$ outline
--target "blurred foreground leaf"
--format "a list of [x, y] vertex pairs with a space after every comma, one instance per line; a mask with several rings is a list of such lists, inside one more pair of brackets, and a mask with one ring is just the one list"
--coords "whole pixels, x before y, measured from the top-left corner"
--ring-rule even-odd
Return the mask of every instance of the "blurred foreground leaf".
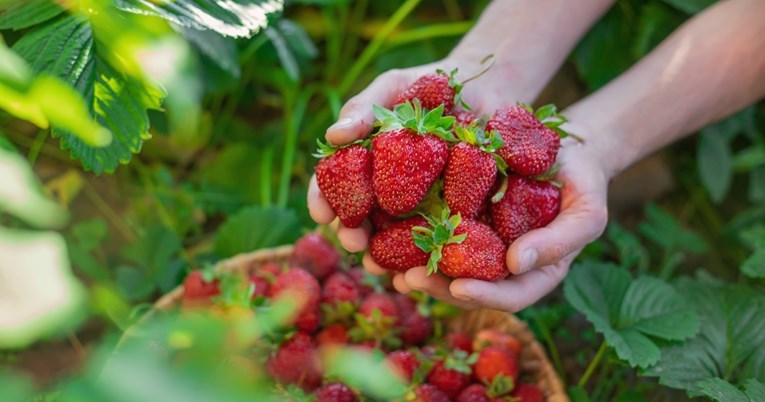
[[54, 1], [50, 0], [33, 0], [23, 1], [18, 0], [10, 2], [8, 5], [3, 5], [0, 1], [0, 29], [7, 29], [20, 30], [46, 21], [64, 12], [64, 9]]
[[299, 220], [294, 211], [273, 207], [250, 207], [242, 210], [238, 213], [229, 217], [225, 223], [220, 227], [215, 239], [215, 254], [223, 259], [244, 252], [292, 243], [301, 235]]

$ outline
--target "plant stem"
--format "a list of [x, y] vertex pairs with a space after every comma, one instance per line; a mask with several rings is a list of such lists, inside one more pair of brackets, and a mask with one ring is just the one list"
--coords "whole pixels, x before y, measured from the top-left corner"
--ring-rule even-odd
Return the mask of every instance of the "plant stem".
[[589, 364], [577, 385], [583, 389], [587, 383], [597, 367], [605, 352], [607, 348], [607, 343], [606, 345], [605, 339], [601, 344], [596, 354]]
[[47, 136], [47, 130], [39, 130], [31, 147], [27, 156], [27, 159], [30, 165], [30, 166], [34, 166], [35, 163], [39, 155], [45, 140]]
[[274, 154], [274, 146], [271, 145], [264, 149], [261, 159], [260, 180], [259, 179], [260, 187], [260, 198], [262, 207], [271, 205], [272, 195], [271, 187], [273, 154]]
[[315, 87], [308, 87], [303, 89], [294, 101], [294, 93], [290, 96], [285, 96], [287, 107], [285, 110], [285, 122], [286, 132], [284, 156], [281, 167], [280, 174], [280, 179], [278, 191], [277, 205], [282, 208], [286, 207], [289, 191], [289, 186], [292, 176], [292, 167], [295, 157], [297, 145], [298, 132], [310, 98], [315, 91]]
[[438, 37], [461, 36], [468, 32], [474, 26], [474, 21], [462, 21], [458, 22], [438, 23], [408, 30], [398, 35], [393, 36], [386, 43], [387, 46], [398, 46], [409, 43]]
[[556, 369], [564, 384], [563, 385], [566, 389], [566, 384], [565, 375], [557, 346], [548, 328], [540, 318], [537, 309], [531, 309], [532, 315], [542, 334], [543, 339], [548, 349]]
[[375, 35], [372, 40], [357, 59], [348, 71], [338, 88], [339, 93], [343, 96], [347, 93], [363, 71], [373, 58], [393, 31], [419, 3], [421, 0], [406, 0], [394, 13], [386, 22], [383, 26]]

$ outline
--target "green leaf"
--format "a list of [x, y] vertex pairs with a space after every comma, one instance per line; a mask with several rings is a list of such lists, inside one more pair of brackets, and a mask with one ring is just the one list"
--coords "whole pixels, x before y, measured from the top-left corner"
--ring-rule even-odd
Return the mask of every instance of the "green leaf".
[[0, 389], [2, 389], [7, 402], [27, 402], [35, 399], [33, 396], [34, 387], [27, 378], [12, 371], [4, 368], [5, 369], [0, 370]]
[[716, 0], [662, 0], [666, 3], [669, 4], [679, 10], [688, 14], [696, 14], [703, 10], [710, 5], [715, 3]]
[[65, 11], [57, 3], [51, 0], [29, 0], [27, 1], [20, 1], [12, 2], [7, 6], [0, 7], [0, 29], [7, 29], [20, 30], [46, 21], [60, 14]]
[[97, 148], [62, 127], [53, 127], [52, 136], [61, 138], [61, 148], [70, 150], [72, 156], [80, 158], [86, 170], [91, 170], [97, 173], [114, 171], [119, 163], [127, 163], [135, 152], [139, 152], [143, 140], [148, 138], [148, 119], [145, 109], [159, 107], [159, 93], [149, 91], [144, 85], [118, 72], [95, 54], [93, 32], [88, 22], [83, 18], [67, 17], [45, 25], [27, 34], [13, 48], [28, 62], [36, 72], [46, 72], [64, 80], [75, 88], [84, 98], [90, 113], [101, 125], [110, 130], [114, 138], [108, 146]]
[[754, 203], [765, 201], [765, 165], [762, 165], [755, 168], [750, 171], [749, 176], [749, 200]]
[[283, 0], [232, 0], [228, 1], [202, 0], [178, 0], [170, 2], [158, 2], [151, 0], [115, 0], [116, 6], [126, 11], [138, 14], [158, 16], [178, 25], [201, 30], [212, 30], [225, 36], [240, 37], [250, 37], [267, 26], [269, 16], [282, 11], [283, 7]]
[[618, 356], [633, 366], [647, 367], [657, 362], [660, 357], [660, 349], [652, 338], [667, 340], [682, 340], [692, 337], [699, 329], [699, 318], [670, 285], [652, 277], [641, 277], [632, 281], [628, 272], [624, 269], [612, 264], [585, 262], [574, 267], [565, 282], [564, 289], [567, 300], [593, 324], [596, 330], [604, 335], [608, 344], [614, 348]]
[[300, 236], [300, 226], [298, 218], [294, 211], [282, 209], [275, 207], [249, 207], [230, 217], [220, 228], [215, 238], [215, 254], [223, 259], [243, 252], [247, 252], [262, 248], [272, 247], [292, 243]]
[[715, 203], [720, 203], [728, 193], [732, 181], [733, 173], [732, 157], [728, 141], [717, 131], [705, 129], [701, 131], [697, 154], [697, 168], [702, 182]]
[[668, 346], [662, 350], [662, 359], [654, 366], [645, 371], [645, 375], [659, 378], [661, 383], [672, 388], [685, 389], [691, 394], [697, 394], [701, 391], [697, 383], [711, 377], [725, 378], [735, 384], [746, 378], [753, 377], [760, 381], [765, 381], [765, 370], [760, 368], [765, 359], [765, 317], [762, 313], [765, 309], [765, 297], [759, 291], [740, 285], [724, 284], [708, 280], [683, 278], [678, 283], [678, 289], [687, 301], [697, 312], [701, 320], [701, 328], [697, 337], [682, 345]]
[[647, 249], [642, 245], [640, 240], [631, 232], [623, 228], [618, 222], [614, 221], [609, 224], [607, 232], [608, 239], [616, 246], [619, 257], [620, 265], [626, 268], [636, 267], [639, 272], [644, 272], [648, 269], [648, 265], [650, 261], [650, 257]]
[[269, 39], [275, 49], [281, 64], [288, 76], [293, 81], [297, 81], [300, 77], [300, 67], [296, 57], [282, 33], [276, 27], [270, 27], [265, 30], [265, 34]]
[[644, 236], [661, 247], [666, 251], [689, 251], [695, 253], [700, 253], [706, 250], [707, 246], [702, 237], [690, 230], [683, 228], [672, 215], [665, 210], [653, 204], [648, 204], [645, 208], [646, 220], [638, 225], [638, 231]]
[[154, 224], [144, 231], [137, 241], [125, 247], [121, 253], [126, 260], [131, 262], [143, 269], [145, 275], [150, 281], [154, 281], [158, 276], [168, 268], [171, 262], [178, 254], [182, 249], [182, 244], [180, 239], [177, 234], [168, 228], [160, 224]]
[[741, 267], [741, 271], [746, 275], [753, 278], [765, 278], [765, 249], [759, 249], [744, 261]]
[[748, 379], [744, 384], [745, 393], [749, 398], [752, 402], [765, 401], [765, 384], [754, 379]]
[[197, 48], [203, 56], [215, 64], [232, 77], [236, 79], [240, 78], [241, 74], [241, 70], [238, 58], [239, 57], [238, 50], [234, 41], [221, 35], [214, 31], [206, 30], [199, 30], [182, 26], [177, 28], [180, 34]]
[[675, 30], [685, 19], [682, 14], [659, 2], [651, 2], [644, 5], [640, 8], [637, 22], [635, 39], [632, 46], [632, 55], [636, 58], [641, 58], [647, 54], [652, 50]]
[[719, 402], [750, 402], [749, 398], [741, 391], [733, 385], [726, 381], [720, 378], [711, 378], [697, 382], [697, 386], [705, 396]]

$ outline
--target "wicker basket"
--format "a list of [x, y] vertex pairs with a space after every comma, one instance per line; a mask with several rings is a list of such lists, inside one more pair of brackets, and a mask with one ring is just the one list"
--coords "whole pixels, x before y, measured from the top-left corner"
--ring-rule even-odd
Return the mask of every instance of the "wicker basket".
[[[548, 359], [542, 346], [538, 343], [526, 324], [510, 314], [494, 310], [482, 309], [467, 312], [453, 319], [449, 324], [450, 329], [466, 332], [471, 335], [484, 328], [494, 328], [514, 336], [521, 341], [523, 346], [521, 359], [522, 371], [531, 374], [539, 386], [545, 393], [548, 402], [568, 402], [569, 399], [555, 370]], [[284, 246], [278, 248], [261, 250], [236, 256], [222, 262], [217, 267], [218, 272], [231, 273], [237, 273], [247, 275], [253, 272], [263, 265], [270, 262], [288, 262], [293, 246]], [[169, 293], [160, 298], [155, 304], [154, 308], [142, 317], [141, 322], [147, 320], [158, 311], [170, 311], [180, 306], [184, 288], [180, 286]]]

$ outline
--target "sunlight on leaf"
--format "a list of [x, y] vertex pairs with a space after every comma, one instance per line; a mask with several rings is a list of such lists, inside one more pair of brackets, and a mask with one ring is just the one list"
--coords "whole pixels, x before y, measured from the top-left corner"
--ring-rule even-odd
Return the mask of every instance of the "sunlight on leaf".
[[4, 256], [0, 262], [0, 347], [22, 347], [62, 327], [69, 327], [74, 324], [84, 298], [83, 288], [71, 273], [67, 257], [65, 244], [61, 235], [50, 232], [33, 232], [9, 230], [0, 228], [0, 255]]

